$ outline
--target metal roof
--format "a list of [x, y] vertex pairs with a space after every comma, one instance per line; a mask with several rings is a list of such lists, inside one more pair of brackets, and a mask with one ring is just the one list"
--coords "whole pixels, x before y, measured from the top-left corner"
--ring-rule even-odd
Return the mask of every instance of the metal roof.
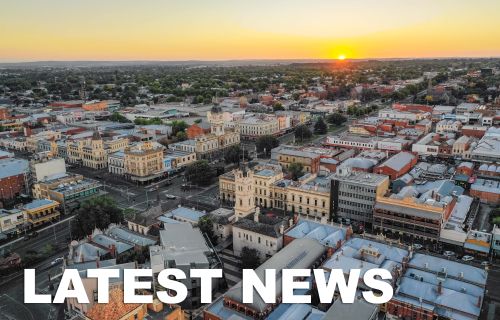
[[[315, 240], [311, 239], [304, 238], [294, 240], [256, 269], [255, 272], [262, 282], [265, 277], [265, 269], [276, 269], [276, 295], [281, 297], [282, 286], [281, 269], [306, 269], [311, 267], [325, 252], [325, 248]], [[242, 284], [241, 281], [226, 292], [225, 296], [235, 301], [242, 302]], [[259, 312], [265, 311], [268, 305], [263, 301], [259, 294], [254, 291], [253, 303], [248, 305], [253, 309]]]
[[5, 158], [7, 159], [1, 159], [0, 162], [0, 179], [1, 179], [22, 174], [26, 174], [28, 171], [29, 163], [27, 160], [21, 159], [9, 158]]

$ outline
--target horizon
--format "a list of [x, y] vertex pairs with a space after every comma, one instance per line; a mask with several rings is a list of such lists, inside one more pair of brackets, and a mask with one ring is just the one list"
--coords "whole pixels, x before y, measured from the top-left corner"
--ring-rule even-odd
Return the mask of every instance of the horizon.
[[[135, 60], [90, 60], [92, 59], [84, 60], [20, 60], [14, 61], [0, 60], [0, 65], [19, 64], [55, 63], [153, 63], [219, 63], [242, 62], [270, 62], [309, 63], [335, 62], [341, 60], [336, 58], [282, 58], [284, 59], [276, 58], [277, 59], [269, 58], [243, 58], [239, 59], [212, 59], [208, 60], [198, 59], [161, 60], [143, 60], [139, 59]], [[378, 61], [421, 60], [477, 60], [500, 59], [500, 55], [495, 56], [459, 56], [425, 57], [384, 57], [374, 58], [370, 57], [362, 58], [351, 58], [341, 59], [347, 62]]]
[[[347, 59], [433, 59], [441, 57], [456, 57], [471, 58], [500, 56], [500, 24], [495, 13], [500, 11], [500, 2], [492, 0], [465, 1], [447, 0], [410, 0], [403, 3], [396, 0], [367, 1], [363, 0], [343, 1], [315, 0], [291, 2], [283, 0], [269, 2], [258, 0], [246, 3], [223, 0], [205, 1], [190, 0], [183, 2], [146, 0], [139, 6], [132, 0], [113, 1], [83, 0], [67, 1], [61, 0], [41, 1], [27, 0], [3, 5], [0, 14], [0, 63], [9, 63], [48, 61], [205, 61]], [[471, 28], [473, 16], [481, 18], [475, 19]]]

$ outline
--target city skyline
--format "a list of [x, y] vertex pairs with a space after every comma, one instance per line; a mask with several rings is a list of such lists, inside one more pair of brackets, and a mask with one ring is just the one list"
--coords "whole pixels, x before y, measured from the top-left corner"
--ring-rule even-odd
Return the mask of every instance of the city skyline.
[[[70, 2], [59, 0], [41, 3], [32, 0], [19, 3], [8, 1], [0, 14], [0, 62], [93, 60], [98, 61], [150, 60], [155, 61], [215, 60], [310, 59], [423, 58], [460, 57], [500, 57], [500, 22], [494, 17], [500, 8], [500, 3], [490, 0], [477, 1], [473, 4], [467, 1], [406, 1], [402, 3], [392, 0], [373, 2], [360, 0], [347, 2], [318, 0], [289, 2], [280, 0], [269, 3], [259, 0], [246, 3], [219, 0], [207, 2], [197, 1], [145, 1], [143, 6], [136, 6], [134, 1], [74, 1]], [[472, 23], [471, 17], [481, 17]]]

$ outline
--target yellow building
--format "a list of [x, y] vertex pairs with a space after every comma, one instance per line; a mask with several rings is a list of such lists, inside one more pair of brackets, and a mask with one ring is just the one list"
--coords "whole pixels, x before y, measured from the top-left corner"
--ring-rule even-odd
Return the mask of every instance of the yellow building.
[[[270, 164], [260, 164], [250, 170], [252, 173], [250, 176], [252, 181], [251, 182], [256, 205], [267, 207], [271, 207], [272, 185], [277, 181], [283, 178], [282, 166]], [[235, 203], [236, 183], [235, 173], [239, 170], [234, 170], [220, 176], [219, 177], [220, 200], [230, 203]]]
[[206, 159], [212, 157], [214, 154], [222, 152], [227, 148], [234, 145], [238, 145], [240, 142], [240, 134], [238, 130], [225, 127], [224, 115], [220, 107], [214, 106], [211, 110], [210, 114], [211, 133], [204, 135], [202, 135], [194, 139], [195, 143], [195, 151], [198, 159]]
[[34, 227], [53, 221], [58, 220], [60, 216], [60, 212], [56, 208], [60, 205], [57, 201], [46, 199], [37, 199], [25, 205], [24, 208], [26, 215], [26, 219], [29, 224]]
[[103, 141], [99, 133], [96, 131], [90, 139], [73, 140], [67, 142], [67, 148], [68, 162], [73, 163], [77, 163], [87, 167], [90, 167], [96, 169], [101, 169], [106, 167], [107, 163], [107, 159]]
[[310, 174], [305, 176], [305, 179], [298, 181], [282, 180], [273, 184], [272, 192], [273, 196], [271, 199], [274, 208], [286, 210], [286, 211], [316, 218], [329, 217], [330, 213], [331, 194], [330, 189], [330, 178], [326, 177]]
[[124, 163], [125, 173], [131, 180], [141, 182], [147, 182], [162, 176], [164, 173], [164, 161], [163, 146], [155, 146], [150, 142], [145, 142], [133, 147], [125, 149], [124, 154]]

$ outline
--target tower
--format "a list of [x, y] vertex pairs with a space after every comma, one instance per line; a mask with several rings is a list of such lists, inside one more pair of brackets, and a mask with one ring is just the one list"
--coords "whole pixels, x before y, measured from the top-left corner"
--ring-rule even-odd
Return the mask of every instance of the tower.
[[211, 133], [216, 135], [217, 136], [223, 136], [224, 134], [224, 123], [223, 114], [222, 110], [220, 106], [213, 106], [211, 109], [210, 115]]
[[253, 172], [245, 168], [241, 169], [237, 169], [234, 171], [235, 179], [235, 213], [237, 219], [245, 217], [251, 214], [255, 211], [255, 199], [253, 190], [254, 180], [253, 176]]

